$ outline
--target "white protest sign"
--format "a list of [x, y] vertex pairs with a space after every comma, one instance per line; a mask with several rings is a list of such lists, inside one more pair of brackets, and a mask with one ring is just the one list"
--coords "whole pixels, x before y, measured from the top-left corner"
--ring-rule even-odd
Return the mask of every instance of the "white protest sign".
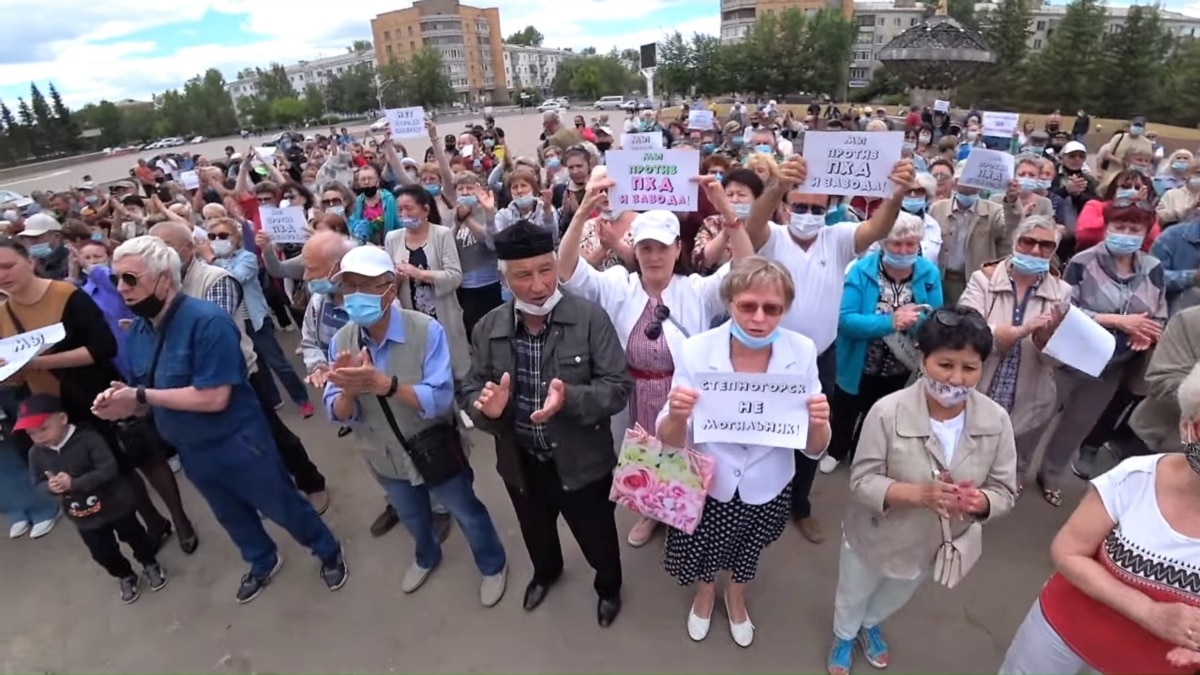
[[939, 99], [935, 100], [933, 108], [935, 112], [949, 113], [950, 108], [950, 102], [947, 100], [943, 100]]
[[706, 373], [697, 377], [694, 387], [699, 393], [692, 417], [692, 436], [696, 443], [728, 443], [798, 449], [806, 447], [808, 427], [808, 400], [819, 388], [819, 383], [805, 376], [755, 373]]
[[1014, 175], [1015, 163], [1014, 157], [1006, 152], [993, 150], [977, 147], [971, 147], [964, 165], [961, 178], [956, 182], [960, 185], [995, 191], [1005, 191]]
[[808, 164], [807, 182], [797, 188], [800, 192], [843, 196], [890, 197], [895, 189], [889, 178], [896, 163], [900, 161], [904, 136], [903, 132], [844, 132], [810, 131], [804, 134], [803, 155]]
[[698, 184], [691, 179], [699, 174], [700, 154], [698, 150], [610, 150], [605, 157], [608, 177], [616, 183], [609, 191], [609, 200], [614, 210], [621, 211], [631, 210], [640, 211], [659, 209], [680, 212], [698, 211]]
[[194, 170], [183, 171], [179, 176], [179, 182], [183, 188], [189, 190], [198, 189], [200, 186], [200, 182], [198, 172]]
[[691, 109], [688, 115], [688, 128], [696, 130], [713, 130], [713, 112], [709, 110]]
[[620, 138], [621, 150], [648, 150], [652, 149], [659, 150], [663, 149], [663, 137], [661, 133], [623, 133]]
[[254, 148], [255, 157], [251, 162], [253, 166], [262, 166], [273, 163], [277, 148], [272, 146], [263, 146]]
[[280, 244], [301, 244], [307, 241], [309, 235], [306, 229], [306, 221], [303, 207], [297, 206], [291, 206], [284, 208], [277, 208], [260, 206], [259, 211], [262, 230], [269, 234], [273, 243]]
[[405, 108], [389, 109], [385, 111], [391, 135], [396, 138], [404, 138], [423, 137], [428, 135], [425, 126], [425, 114], [423, 108], [419, 106]]
[[0, 369], [0, 381], [5, 381], [30, 362], [35, 357], [65, 338], [65, 329], [62, 323], [57, 323], [50, 326], [26, 332], [0, 340], [0, 360], [4, 361]]
[[1113, 356], [1116, 344], [1115, 336], [1078, 308], [1072, 305], [1063, 319], [1043, 348], [1044, 353], [1071, 367], [1079, 370], [1093, 377], [1099, 377]]
[[1011, 137], [1018, 127], [1019, 121], [1019, 113], [1013, 112], [1002, 112], [986, 111], [983, 113], [982, 126], [982, 133], [984, 136], [1001, 137]]

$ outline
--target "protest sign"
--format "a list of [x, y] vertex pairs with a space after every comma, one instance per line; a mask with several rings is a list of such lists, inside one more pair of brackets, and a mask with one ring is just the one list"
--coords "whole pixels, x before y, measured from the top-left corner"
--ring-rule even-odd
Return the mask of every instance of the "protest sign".
[[309, 235], [306, 228], [306, 221], [303, 207], [297, 206], [291, 206], [284, 208], [276, 208], [260, 206], [259, 211], [263, 230], [270, 236], [273, 243], [280, 244], [301, 244], [305, 242]]
[[808, 428], [808, 400], [820, 388], [815, 378], [802, 375], [784, 375], [757, 373], [705, 373], [697, 377], [694, 388], [699, 392], [692, 419], [692, 436], [696, 443], [727, 443], [799, 449], [806, 447]]
[[198, 189], [200, 185], [199, 175], [197, 171], [193, 170], [181, 172], [178, 178], [180, 184], [184, 189], [191, 190]]
[[935, 112], [949, 113], [950, 108], [950, 102], [947, 100], [943, 100], [939, 99], [935, 101], [933, 108]]
[[956, 183], [964, 186], [1002, 192], [1006, 190], [1014, 175], [1014, 157], [1006, 152], [976, 147], [972, 147], [964, 164], [961, 177]]
[[982, 133], [984, 136], [1001, 137], [1012, 137], [1018, 126], [1019, 120], [1019, 113], [1013, 112], [1002, 112], [986, 111], [983, 113], [982, 126]]
[[428, 133], [425, 128], [425, 114], [423, 108], [419, 106], [403, 108], [389, 109], [384, 112], [388, 123], [391, 136], [395, 138], [403, 138], [426, 137]]
[[891, 197], [894, 187], [889, 178], [896, 163], [900, 161], [904, 136], [904, 132], [832, 132], [810, 131], [805, 133], [803, 155], [808, 165], [807, 181], [796, 189], [801, 192], [844, 196]]
[[688, 128], [694, 130], [709, 131], [713, 129], [713, 112], [709, 110], [691, 109], [688, 115]]
[[52, 346], [65, 339], [65, 329], [63, 323], [57, 323], [46, 327], [26, 332], [0, 340], [0, 360], [4, 361], [0, 368], [0, 381], [5, 381], [25, 366], [34, 358]]
[[700, 155], [698, 150], [619, 150], [606, 153], [607, 176], [616, 183], [609, 191], [609, 199], [612, 209], [619, 211], [633, 210], [638, 211], [658, 209], [680, 212], [690, 212], [698, 209], [698, 184], [691, 179], [699, 174]]
[[655, 132], [653, 133], [625, 133], [621, 134], [620, 141], [622, 150], [659, 150], [663, 149], [663, 137], [661, 133]]

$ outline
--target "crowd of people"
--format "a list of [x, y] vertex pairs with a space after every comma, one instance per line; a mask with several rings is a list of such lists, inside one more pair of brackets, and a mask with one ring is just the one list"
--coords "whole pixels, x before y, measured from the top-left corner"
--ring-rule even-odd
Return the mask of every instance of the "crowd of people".
[[[438, 567], [453, 523], [469, 542], [485, 608], [505, 595], [510, 555], [474, 485], [471, 429], [489, 436], [532, 568], [521, 602], [534, 611], [558, 582], [565, 565], [556, 521], [562, 516], [594, 573], [597, 624], [608, 627], [622, 611], [622, 546], [643, 547], [663, 533], [663, 570], [695, 591], [685, 621], [691, 639], [705, 640], [720, 598], [736, 645], [752, 645], [751, 590], [763, 552], [792, 524], [814, 545], [833, 533], [840, 555], [827, 666], [830, 675], [851, 673], [856, 653], [877, 669], [891, 660], [883, 626], [930, 580], [953, 589], [982, 555], [983, 532], [1034, 485], [1036, 497], [1063, 507], [1068, 468], [1091, 486], [1049, 548], [1056, 570], [1021, 624], [1000, 673], [1190, 673], [1200, 668], [1200, 519], [1200, 359], [1196, 269], [1200, 262], [1200, 161], [1184, 150], [1159, 157], [1140, 117], [1095, 152], [1059, 128], [1020, 127], [1009, 140], [983, 136], [979, 115], [913, 109], [908, 117], [823, 115], [819, 106], [802, 122], [773, 103], [751, 112], [741, 103], [710, 129], [688, 129], [688, 109], [632, 112], [622, 130], [664, 134], [664, 146], [700, 150], [697, 212], [625, 211], [610, 201], [605, 154], [619, 144], [607, 118], [565, 120], [547, 111], [536, 155], [516, 155], [493, 119], [443, 139], [427, 121], [429, 149], [387, 138], [365, 143], [346, 132], [286, 139], [271, 158], [228, 146], [223, 157], [191, 157], [199, 187], [184, 189], [174, 165], [139, 166], [136, 180], [102, 195], [93, 182], [45, 197], [37, 212], [7, 211], [0, 246], [0, 338], [62, 325], [64, 337], [20, 368], [1, 387], [0, 503], [16, 538], [45, 536], [61, 514], [73, 522], [93, 559], [115, 579], [125, 604], [168, 583], [157, 553], [172, 536], [187, 555], [201, 545], [172, 469], [182, 468], [248, 566], [234, 594], [242, 604], [258, 597], [284, 563], [261, 519], [271, 519], [313, 553], [322, 584], [336, 592], [350, 575], [338, 538], [321, 517], [332, 501], [324, 474], [280, 416], [282, 386], [303, 417], [323, 414], [359, 452], [385, 503], [370, 529], [377, 536], [402, 523], [415, 547], [400, 588], [414, 594]], [[622, 537], [609, 491], [625, 431], [634, 427], [711, 459], [714, 470], [697, 527], [689, 534], [644, 516]], [[807, 432], [794, 447], [693, 441], [701, 379], [724, 372], [808, 378]], [[885, 198], [808, 193], [803, 133], [818, 130], [904, 131], [906, 142]], [[1114, 335], [1115, 353], [1097, 378], [1063, 364], [1043, 351], [1072, 307]], [[1016, 172], [1006, 189], [991, 194], [958, 182], [972, 147], [1013, 151]], [[277, 244], [261, 226], [260, 207], [301, 206], [310, 230], [304, 245]], [[844, 514], [814, 514], [809, 495], [815, 478], [848, 465], [850, 504]], [[301, 373], [275, 334], [299, 326]], [[1124, 461], [1100, 474], [1102, 451]]]

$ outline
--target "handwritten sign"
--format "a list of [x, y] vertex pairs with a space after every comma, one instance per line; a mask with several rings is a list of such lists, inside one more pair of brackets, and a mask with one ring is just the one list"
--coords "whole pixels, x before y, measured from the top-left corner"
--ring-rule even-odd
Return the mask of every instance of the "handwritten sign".
[[0, 340], [0, 358], [4, 363], [0, 368], [0, 381], [5, 381], [11, 377], [34, 358], [52, 346], [65, 339], [65, 329], [62, 323], [57, 323], [50, 326], [26, 332]]
[[699, 173], [700, 154], [698, 150], [620, 150], [608, 152], [605, 157], [608, 175], [616, 184], [609, 191], [609, 202], [615, 210], [629, 210], [640, 211], [658, 209], [680, 212], [698, 211], [698, 184], [690, 180]]
[[982, 133], [984, 136], [1003, 137], [1011, 137], [1017, 129], [1019, 122], [1019, 113], [1013, 112], [1002, 112], [986, 111], [983, 113], [982, 126]]
[[958, 181], [959, 185], [995, 191], [1005, 191], [1014, 175], [1014, 157], [1006, 152], [986, 149], [978, 147], [972, 147], [964, 164], [961, 177]]
[[688, 128], [696, 130], [713, 130], [713, 112], [710, 110], [695, 109], [689, 110], [688, 119]]
[[276, 208], [260, 206], [259, 211], [263, 230], [270, 235], [272, 242], [279, 244], [301, 244], [307, 241], [308, 235], [305, 216], [303, 207], [297, 206], [289, 206], [285, 208]]
[[423, 108], [419, 106], [403, 108], [387, 109], [385, 113], [392, 137], [399, 138], [425, 137], [428, 133], [425, 128], [425, 114]]
[[800, 192], [844, 196], [890, 197], [894, 189], [889, 177], [896, 163], [901, 160], [904, 132], [838, 132], [810, 131], [805, 133], [803, 155], [809, 165], [807, 181], [796, 189]]
[[620, 139], [621, 149], [626, 150], [659, 150], [663, 149], [663, 137], [661, 133], [622, 133]]
[[935, 112], [948, 113], [950, 109], [950, 102], [947, 100], [943, 100], [939, 99], [935, 100], [933, 108]]
[[699, 394], [692, 418], [692, 436], [696, 443], [726, 443], [799, 449], [806, 447], [808, 428], [807, 400], [819, 390], [819, 384], [803, 376], [754, 373], [709, 373], [698, 376], [695, 387]]
[[200, 182], [198, 172], [194, 170], [180, 172], [179, 181], [183, 189], [192, 190], [200, 188]]
[[255, 157], [251, 161], [252, 166], [264, 166], [273, 163], [277, 148], [272, 146], [263, 146], [254, 148]]

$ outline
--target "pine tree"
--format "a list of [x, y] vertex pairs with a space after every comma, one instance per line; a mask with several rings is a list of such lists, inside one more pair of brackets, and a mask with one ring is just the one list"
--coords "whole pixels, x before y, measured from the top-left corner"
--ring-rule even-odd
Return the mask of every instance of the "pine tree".
[[1134, 114], [1145, 114], [1152, 109], [1160, 95], [1167, 68], [1165, 60], [1172, 48], [1172, 38], [1165, 29], [1156, 7], [1134, 6], [1129, 8], [1124, 24], [1116, 31], [1106, 35], [1103, 43], [1102, 66], [1098, 75], [1098, 102], [1104, 106], [1096, 111], [1115, 118], [1126, 119]]
[[72, 116], [71, 112], [64, 103], [54, 84], [50, 83], [49, 88], [51, 103], [51, 110], [54, 120], [56, 133], [60, 135], [61, 141], [65, 148], [74, 151], [80, 150], [83, 146], [79, 136], [80, 130]]
[[52, 114], [45, 98], [35, 83], [31, 83], [31, 106], [35, 123], [30, 129], [30, 135], [35, 153], [40, 156], [51, 152], [56, 149], [59, 144], [55, 134]]
[[996, 56], [996, 62], [979, 76], [959, 89], [958, 98], [964, 101], [972, 101], [988, 109], [1018, 109], [1023, 102], [1023, 93], [1027, 64], [1029, 28], [1032, 16], [1029, 0], [1002, 0], [994, 9], [980, 16], [980, 29], [986, 43]]
[[1063, 19], [1049, 38], [1045, 48], [1030, 60], [1027, 78], [1027, 98], [1033, 108], [1048, 111], [1055, 109], [1074, 111], [1080, 108], [1098, 112], [1103, 106], [1097, 105], [1098, 79], [1104, 67], [1103, 48], [1104, 31], [1107, 21], [1107, 8], [1096, 0], [1074, 0], [1068, 5]]

